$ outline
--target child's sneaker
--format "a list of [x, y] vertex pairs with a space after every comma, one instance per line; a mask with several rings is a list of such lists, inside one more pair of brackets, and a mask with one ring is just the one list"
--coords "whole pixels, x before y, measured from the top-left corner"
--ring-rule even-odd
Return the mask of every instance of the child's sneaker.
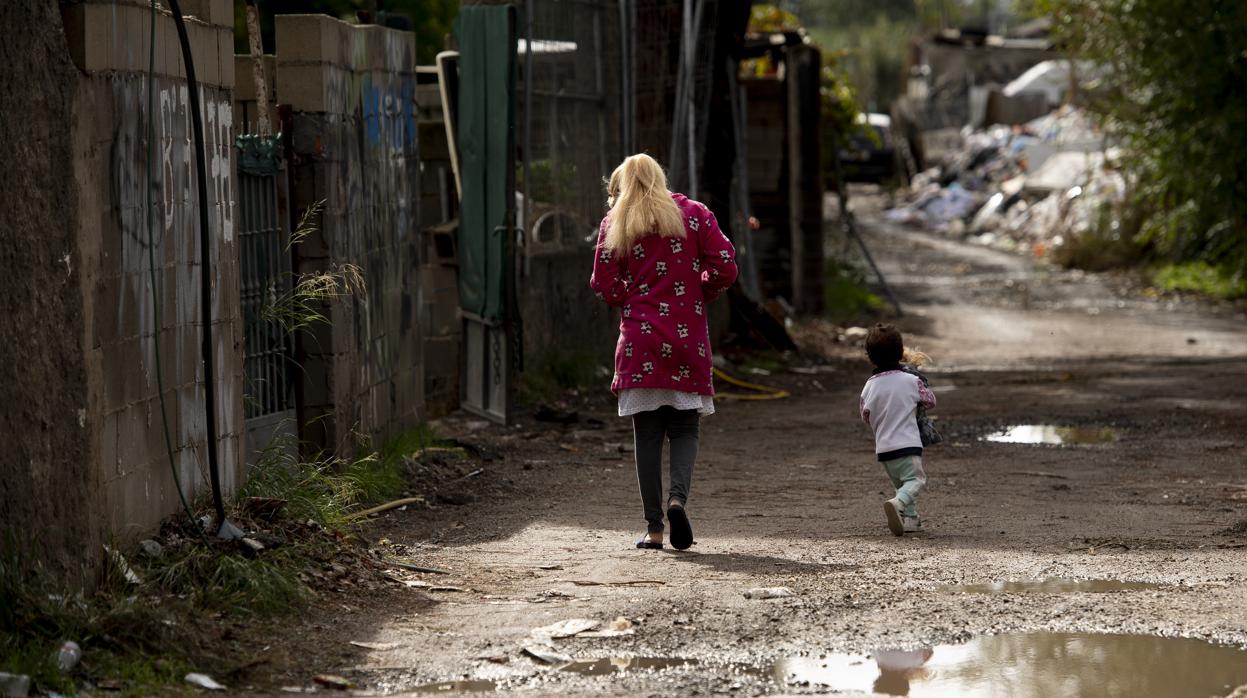
[[922, 531], [920, 518], [916, 516], [903, 516], [903, 529], [904, 533], [918, 533]]
[[896, 536], [903, 536], [905, 529], [902, 519], [903, 515], [904, 506], [898, 499], [895, 498], [884, 501], [883, 506], [890, 531]]

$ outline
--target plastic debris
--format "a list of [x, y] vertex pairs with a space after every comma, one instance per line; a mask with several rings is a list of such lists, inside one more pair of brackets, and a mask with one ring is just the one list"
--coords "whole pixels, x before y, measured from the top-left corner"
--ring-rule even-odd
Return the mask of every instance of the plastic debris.
[[336, 690], [346, 690], [356, 687], [350, 680], [340, 676], [327, 674], [321, 674], [313, 677], [314, 682], [324, 687]]
[[786, 587], [771, 587], [767, 588], [754, 588], [749, 590], [744, 593], [745, 598], [755, 600], [792, 597], [796, 595], [792, 590]]
[[189, 673], [184, 676], [185, 681], [203, 689], [215, 691], [227, 690], [227, 687], [217, 682], [208, 675], [200, 673]]
[[58, 669], [63, 672], [72, 670], [82, 658], [82, 651], [79, 645], [73, 641], [65, 641], [57, 651], [55, 659]]
[[142, 585], [142, 578], [130, 567], [125, 557], [119, 552], [107, 545], [102, 546], [112, 562], [128, 584], [137, 585]]
[[558, 652], [548, 645], [536, 644], [530, 644], [522, 645], [521, 651], [525, 654], [538, 661], [545, 664], [565, 664], [569, 663], [573, 660], [569, 655], [563, 654]]
[[540, 640], [567, 638], [597, 628], [600, 624], [598, 620], [578, 618], [565, 620], [546, 626], [532, 630], [530, 635], [534, 638]]
[[591, 630], [577, 634], [575, 637], [580, 638], [606, 638], [630, 635], [634, 634], [635, 630], [631, 621], [624, 617], [620, 616], [611, 621], [606, 627], [600, 630]]
[[7, 698], [25, 698], [29, 693], [31, 685], [31, 680], [29, 676], [9, 673], [5, 672], [0, 672], [0, 693]]

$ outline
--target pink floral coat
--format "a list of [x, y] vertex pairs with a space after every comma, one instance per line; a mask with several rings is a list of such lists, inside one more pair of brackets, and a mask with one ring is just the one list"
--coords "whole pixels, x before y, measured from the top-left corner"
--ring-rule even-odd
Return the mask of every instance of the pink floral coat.
[[672, 196], [685, 218], [686, 238], [664, 237], [655, 234], [644, 237], [622, 258], [615, 258], [602, 246], [609, 223], [609, 214], [602, 220], [590, 288], [609, 305], [620, 307], [621, 318], [611, 390], [618, 395], [621, 390], [640, 388], [666, 389], [713, 396], [712, 359], [707, 320], [707, 304], [722, 294], [737, 278], [734, 247], [719, 228], [715, 216], [704, 205], [675, 192]]

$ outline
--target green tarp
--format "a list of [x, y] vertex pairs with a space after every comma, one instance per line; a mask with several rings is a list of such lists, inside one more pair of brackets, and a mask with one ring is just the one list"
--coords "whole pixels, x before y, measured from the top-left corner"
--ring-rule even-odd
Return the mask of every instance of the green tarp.
[[462, 190], [459, 241], [459, 279], [461, 308], [491, 324], [501, 322], [505, 317], [508, 306], [505, 295], [507, 234], [503, 228], [510, 225], [507, 212], [514, 206], [514, 150], [513, 146], [515, 63], [516, 47], [512, 6], [463, 6], [456, 21], [456, 34], [459, 45], [459, 93], [458, 133]]

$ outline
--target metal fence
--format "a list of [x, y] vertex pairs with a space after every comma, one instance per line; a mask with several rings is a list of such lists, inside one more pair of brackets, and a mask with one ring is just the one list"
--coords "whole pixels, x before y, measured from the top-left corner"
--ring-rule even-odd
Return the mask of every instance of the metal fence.
[[671, 186], [697, 197], [697, 174], [703, 166], [713, 73], [713, 60], [718, 0], [526, 0], [521, 9], [517, 123], [520, 127], [518, 187], [524, 205], [520, 207], [521, 224], [529, 233], [529, 242], [538, 248], [561, 241], [566, 244], [592, 233], [604, 210], [604, 180], [623, 157], [636, 152], [647, 152], [668, 166]]
[[520, 128], [517, 188], [524, 205], [520, 207], [521, 227], [527, 231], [530, 251], [573, 246], [592, 233], [604, 209], [603, 179], [624, 155], [622, 135], [620, 25], [619, 3], [614, 0], [528, 0], [521, 9], [517, 124]]
[[292, 278], [286, 217], [285, 171], [270, 165], [266, 167], [239, 167], [239, 220], [240, 288], [244, 335], [245, 416], [248, 420], [286, 414], [294, 409], [293, 344], [291, 336], [265, 312], [289, 291]]

